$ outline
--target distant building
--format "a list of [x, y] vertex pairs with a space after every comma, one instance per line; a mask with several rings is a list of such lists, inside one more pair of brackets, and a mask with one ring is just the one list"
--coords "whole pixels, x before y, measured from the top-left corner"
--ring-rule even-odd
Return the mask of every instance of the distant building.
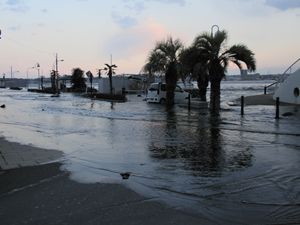
[[261, 75], [258, 73], [252, 74], [248, 74], [248, 70], [244, 69], [242, 69], [241, 72], [241, 80], [259, 80], [261, 79]]
[[[142, 75], [135, 75], [125, 74], [123, 75], [117, 75], [112, 77], [112, 82], [113, 90], [114, 94], [120, 94], [122, 93], [122, 89], [126, 91], [135, 90], [145, 90], [145, 86], [146, 80], [144, 76]], [[103, 77], [99, 79], [98, 84], [98, 91], [101, 93], [110, 93], [110, 89], [109, 78], [107, 77]]]
[[242, 78], [247, 76], [248, 74], [248, 70], [242, 69], [240, 70], [241, 76]]

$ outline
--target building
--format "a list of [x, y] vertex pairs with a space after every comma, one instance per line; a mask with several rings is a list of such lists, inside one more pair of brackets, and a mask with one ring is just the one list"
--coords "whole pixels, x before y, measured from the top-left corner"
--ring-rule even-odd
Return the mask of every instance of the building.
[[[139, 90], [145, 90], [145, 86], [146, 80], [144, 76], [142, 75], [135, 75], [126, 74], [122, 75], [117, 75], [112, 77], [113, 94], [121, 94], [124, 89], [124, 91]], [[109, 78], [107, 77], [103, 77], [98, 80], [98, 92], [103, 93], [110, 93], [110, 87]]]

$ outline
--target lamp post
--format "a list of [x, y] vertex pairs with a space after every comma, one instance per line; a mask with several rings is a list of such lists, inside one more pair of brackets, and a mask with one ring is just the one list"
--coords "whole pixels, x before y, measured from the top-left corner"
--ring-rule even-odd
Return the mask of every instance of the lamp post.
[[58, 54], [56, 53], [55, 68], [55, 74], [56, 92], [57, 93], [59, 94], [59, 81], [58, 66], [58, 62], [62, 62], [65, 60], [61, 59], [59, 61], [58, 56]]
[[213, 25], [211, 28], [211, 37], [213, 37], [214, 33], [213, 32], [214, 28], [217, 28], [217, 32], [219, 32], [219, 26], [217, 25]]
[[40, 74], [40, 64], [38, 63], [36, 63], [37, 72], [38, 74], [37, 73], [38, 77], [38, 89], [41, 89]]
[[29, 71], [30, 69], [34, 69], [36, 67], [31, 67], [27, 68], [26, 72], [27, 86], [27, 90], [28, 88], [29, 84], [28, 86], [29, 82]]
[[5, 88], [6, 86], [5, 79], [5, 75], [7, 74], [3, 73], [2, 82], [1, 88]]
[[101, 76], [101, 71], [106, 70], [108, 69], [104, 68], [102, 69], [98, 69], [98, 77], [100, 80]]
[[11, 79], [13, 78], [13, 74], [16, 73], [20, 72], [18, 70], [14, 71], [13, 72], [13, 68], [12, 65], [10, 69]]
[[36, 68], [34, 67], [29, 67], [28, 69], [27, 67], [26, 74], [26, 78], [28, 81], [29, 77], [29, 70]]

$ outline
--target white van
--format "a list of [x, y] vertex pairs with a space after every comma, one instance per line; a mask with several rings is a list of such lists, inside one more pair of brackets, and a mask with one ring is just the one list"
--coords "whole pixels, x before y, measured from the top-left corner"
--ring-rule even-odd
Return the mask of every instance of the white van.
[[[160, 103], [162, 104], [166, 102], [166, 84], [164, 83], [152, 83], [149, 88], [148, 91], [146, 98], [147, 103]], [[188, 101], [187, 98], [188, 100], [189, 93], [185, 92], [180, 86], [176, 85], [175, 91], [174, 94], [175, 94], [174, 99], [175, 103], [183, 103]]]

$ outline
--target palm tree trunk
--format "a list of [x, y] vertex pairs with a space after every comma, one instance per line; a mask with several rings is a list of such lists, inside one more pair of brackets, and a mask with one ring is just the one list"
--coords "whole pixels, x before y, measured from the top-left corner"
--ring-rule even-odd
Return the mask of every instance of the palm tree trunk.
[[200, 78], [199, 80], [198, 78], [197, 83], [199, 91], [199, 94], [201, 101], [205, 101], [207, 100], [206, 97], [208, 82], [207, 84], [203, 84], [203, 82]]
[[215, 115], [219, 115], [220, 109], [220, 88], [221, 80], [216, 79], [211, 81], [211, 85], [210, 102], [210, 112]]
[[174, 86], [170, 84], [166, 84], [166, 104], [167, 106], [171, 106], [174, 105], [174, 99], [175, 95], [174, 92], [175, 88]]
[[174, 105], [174, 99], [175, 95], [174, 92], [176, 87], [177, 79], [177, 73], [176, 66], [175, 62], [172, 62], [168, 67], [168, 68], [165, 75], [166, 81], [166, 105], [169, 107]]
[[109, 75], [110, 89], [110, 95], [113, 95], [113, 91], [112, 80], [112, 70], [110, 70], [108, 74]]

